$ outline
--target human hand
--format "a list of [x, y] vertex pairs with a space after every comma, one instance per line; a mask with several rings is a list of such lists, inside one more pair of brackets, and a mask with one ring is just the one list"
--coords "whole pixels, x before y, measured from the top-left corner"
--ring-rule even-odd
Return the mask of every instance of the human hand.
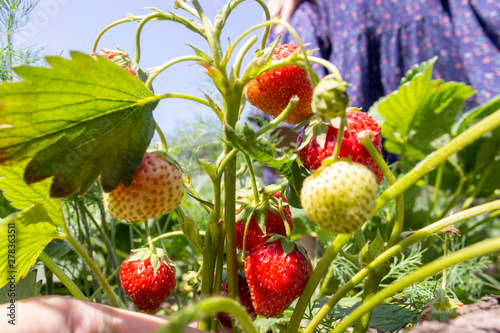
[[[60, 296], [42, 296], [18, 301], [15, 303], [18, 315], [15, 322], [15, 326], [10, 324], [5, 320], [0, 321], [0, 332], [30, 333], [35, 332], [41, 333], [64, 332], [105, 332], [122, 333], [151, 332], [168, 322], [168, 317], [150, 315], [138, 312], [115, 308], [106, 305], [78, 300]], [[190, 333], [203, 332], [188, 326], [183, 332]], [[8, 304], [3, 304], [0, 308], [6, 308]], [[227, 327], [226, 332], [231, 331]]]
[[[289, 21], [295, 11], [299, 5], [303, 0], [268, 0], [267, 5], [269, 9], [270, 13], [270, 17], [273, 18], [277, 16], [280, 16], [282, 20]], [[281, 33], [284, 29], [281, 25], [273, 28], [277, 34]]]

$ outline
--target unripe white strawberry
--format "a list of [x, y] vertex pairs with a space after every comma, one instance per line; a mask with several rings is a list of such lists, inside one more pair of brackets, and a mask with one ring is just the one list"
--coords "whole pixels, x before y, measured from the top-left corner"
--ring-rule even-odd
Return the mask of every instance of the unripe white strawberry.
[[182, 177], [179, 170], [176, 166], [157, 154], [150, 152], [146, 152], [139, 168], [137, 168], [134, 178], [131, 184], [128, 188], [121, 184], [114, 190], [108, 193], [104, 193], [104, 204], [108, 212], [113, 216], [117, 218], [124, 219], [134, 222], [143, 221], [161, 215], [165, 214], [173, 210], [181, 203], [185, 188]]
[[337, 161], [328, 166], [320, 168], [305, 179], [301, 192], [301, 203], [306, 214], [311, 220], [327, 231], [334, 233], [350, 233], [356, 231], [369, 218], [375, 207], [378, 194], [378, 185], [374, 174], [369, 169], [362, 165], [351, 161]]

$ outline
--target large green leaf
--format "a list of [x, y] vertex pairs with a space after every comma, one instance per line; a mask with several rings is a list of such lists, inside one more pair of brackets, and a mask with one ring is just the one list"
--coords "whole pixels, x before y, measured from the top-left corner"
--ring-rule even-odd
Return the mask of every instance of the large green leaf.
[[121, 181], [126, 185], [130, 184], [154, 133], [154, 120], [151, 114], [159, 99], [136, 77], [104, 58], [95, 59], [83, 53], [71, 52], [72, 60], [56, 57], [46, 57], [47, 62], [52, 68], [29, 67], [25, 66], [16, 68], [16, 72], [24, 81], [0, 84], [0, 165], [14, 165], [29, 160], [24, 176], [27, 183], [31, 184], [54, 176], [50, 192], [51, 197], [65, 197], [77, 191], [86, 192], [100, 175], [104, 191], [110, 191], [117, 187]]
[[0, 221], [0, 234], [3, 235], [0, 239], [0, 288], [9, 282], [9, 277], [14, 277], [14, 284], [27, 274], [44, 248], [52, 239], [65, 237], [59, 232], [57, 226], [52, 222], [43, 205], [36, 204], [24, 210], [16, 213]]
[[38, 296], [40, 295], [42, 281], [37, 281], [37, 275], [36, 270], [30, 272], [27, 276], [23, 278], [18, 281], [14, 288], [11, 288], [10, 283], [6, 285], [0, 289], [0, 304], [8, 303], [13, 300], [18, 301], [20, 300]]
[[382, 135], [386, 139], [385, 146], [388, 152], [402, 155], [408, 161], [417, 162], [436, 149], [435, 144], [437, 139], [449, 133], [457, 115], [462, 108], [466, 99], [474, 94], [473, 88], [462, 83], [452, 82], [444, 82], [440, 80], [432, 80], [432, 71], [435, 58], [419, 66], [417, 71], [412, 72], [407, 75], [407, 81], [396, 91], [380, 100], [370, 108], [369, 112], [381, 125]]
[[50, 180], [46, 180], [32, 185], [27, 185], [23, 177], [24, 171], [24, 167], [20, 166], [15, 166], [13, 167], [0, 167], [0, 191], [4, 191], [3, 195], [10, 203], [13, 207], [22, 210], [36, 203], [43, 204], [49, 216], [53, 222], [61, 226], [63, 222], [63, 214], [59, 199], [53, 199], [49, 198]]

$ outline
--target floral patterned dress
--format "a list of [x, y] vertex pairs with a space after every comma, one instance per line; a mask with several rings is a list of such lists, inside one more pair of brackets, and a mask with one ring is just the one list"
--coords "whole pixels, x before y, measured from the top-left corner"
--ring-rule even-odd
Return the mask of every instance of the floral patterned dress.
[[[411, 66], [436, 56], [439, 57], [434, 67], [434, 77], [450, 81], [460, 81], [472, 85], [478, 92], [468, 103], [468, 107], [481, 103], [500, 93], [500, 0], [317, 0], [302, 2], [289, 22], [298, 32], [304, 42], [309, 43], [309, 49], [319, 48], [313, 55], [327, 59], [337, 66], [346, 81], [350, 84], [349, 91], [352, 106], [361, 107], [365, 110], [379, 98], [389, 93], [397, 88], [401, 78]], [[292, 41], [293, 37], [286, 32], [281, 39], [283, 43]], [[315, 69], [320, 76], [324, 74], [323, 69], [316, 65]]]

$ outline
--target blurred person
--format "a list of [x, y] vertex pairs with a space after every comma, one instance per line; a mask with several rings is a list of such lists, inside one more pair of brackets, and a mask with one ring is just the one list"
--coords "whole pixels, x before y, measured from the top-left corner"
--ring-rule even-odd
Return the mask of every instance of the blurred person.
[[[362, 107], [365, 112], [379, 98], [397, 89], [401, 78], [414, 65], [438, 55], [438, 59], [434, 66], [434, 78], [449, 81], [457, 81], [472, 85], [478, 93], [469, 99], [467, 107], [475, 106], [500, 93], [500, 0], [289, 0], [268, 0], [268, 6], [272, 17], [279, 15], [296, 29], [303, 42], [308, 43], [308, 49], [319, 49], [313, 55], [326, 59], [337, 66], [345, 81], [350, 84], [348, 91], [352, 106]], [[294, 42], [293, 37], [280, 26], [273, 29], [273, 38], [282, 33], [281, 43]], [[318, 65], [312, 65], [320, 77], [327, 73]]]

